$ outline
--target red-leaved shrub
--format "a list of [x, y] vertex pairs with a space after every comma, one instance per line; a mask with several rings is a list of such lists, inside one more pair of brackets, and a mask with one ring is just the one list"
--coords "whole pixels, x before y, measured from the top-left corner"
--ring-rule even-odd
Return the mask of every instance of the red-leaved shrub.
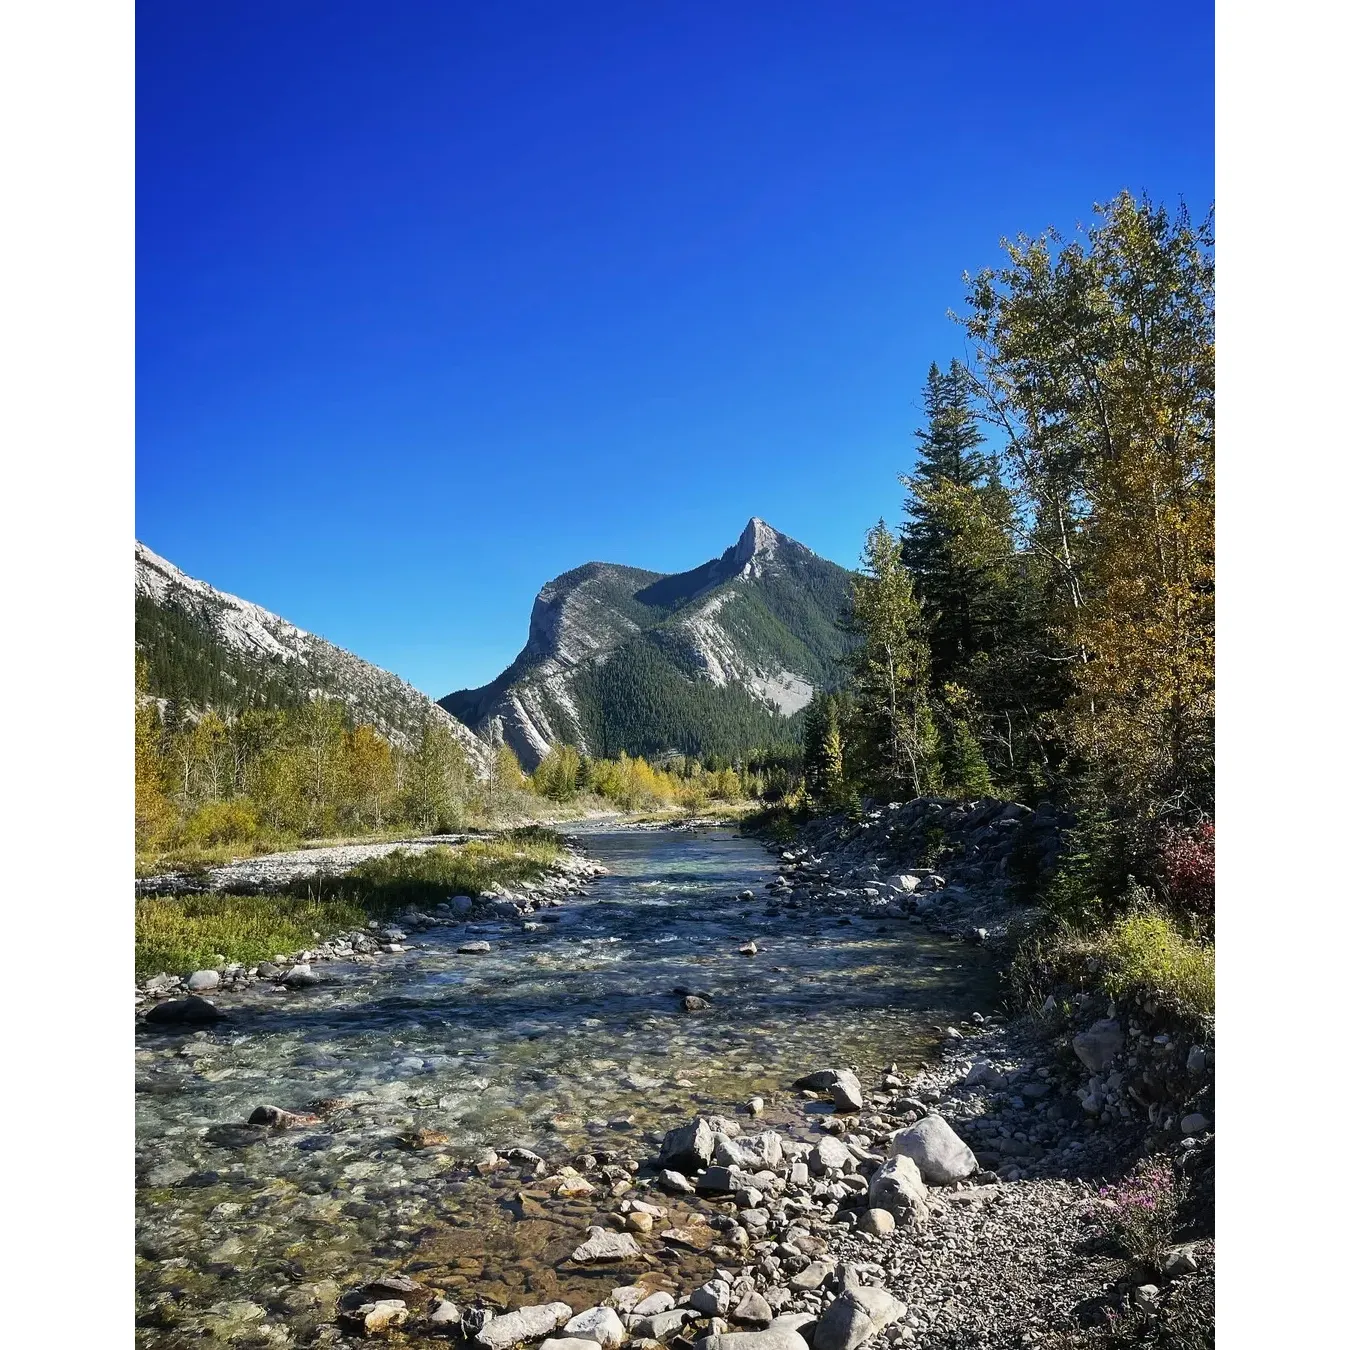
[[1215, 905], [1215, 833], [1213, 823], [1206, 822], [1188, 832], [1171, 828], [1164, 834], [1159, 855], [1159, 876], [1173, 905], [1189, 914], [1206, 919], [1212, 919]]

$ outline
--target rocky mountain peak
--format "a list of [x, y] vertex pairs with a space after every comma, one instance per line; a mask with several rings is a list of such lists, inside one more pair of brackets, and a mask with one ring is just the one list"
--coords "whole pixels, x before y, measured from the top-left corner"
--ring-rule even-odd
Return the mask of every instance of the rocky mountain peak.
[[735, 547], [733, 561], [740, 568], [757, 559], [767, 562], [774, 557], [782, 544], [790, 542], [787, 537], [759, 518], [752, 517], [741, 534]]

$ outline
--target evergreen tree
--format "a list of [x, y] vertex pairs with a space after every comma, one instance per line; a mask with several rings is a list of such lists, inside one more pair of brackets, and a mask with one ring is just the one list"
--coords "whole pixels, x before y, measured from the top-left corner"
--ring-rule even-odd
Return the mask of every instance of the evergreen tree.
[[902, 561], [901, 540], [881, 521], [867, 534], [861, 574], [856, 578], [850, 628], [860, 641], [847, 658], [855, 707], [849, 736], [866, 786], [878, 795], [906, 798], [929, 792], [938, 778], [937, 737], [929, 700], [929, 657], [919, 608], [908, 572]]
[[808, 710], [804, 731], [804, 784], [808, 803], [812, 809], [829, 812], [842, 806], [847, 796], [844, 767], [844, 754], [837, 696], [831, 693], [822, 693], [814, 699]]

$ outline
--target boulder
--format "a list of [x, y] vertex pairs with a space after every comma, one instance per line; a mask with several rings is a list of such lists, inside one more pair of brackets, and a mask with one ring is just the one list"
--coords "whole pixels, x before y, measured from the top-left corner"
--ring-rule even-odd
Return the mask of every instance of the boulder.
[[688, 1306], [705, 1317], [725, 1317], [730, 1308], [731, 1288], [727, 1281], [719, 1278], [709, 1281], [688, 1296]]
[[657, 1178], [657, 1184], [664, 1190], [673, 1194], [694, 1194], [695, 1186], [681, 1173], [671, 1169], [662, 1169]]
[[146, 1015], [145, 1021], [160, 1024], [191, 1024], [211, 1022], [221, 1018], [225, 1015], [209, 1000], [196, 995], [189, 995], [156, 1004]]
[[853, 1350], [863, 1342], [876, 1335], [904, 1315], [906, 1306], [884, 1289], [877, 1287], [856, 1287], [848, 1289], [828, 1307], [820, 1318], [812, 1340], [813, 1350]]
[[458, 917], [467, 917], [473, 908], [473, 900], [467, 895], [457, 895], [450, 900], [450, 907], [453, 914]]
[[710, 1166], [697, 1179], [696, 1185], [698, 1190], [721, 1193], [732, 1193], [752, 1186], [754, 1179], [752, 1175], [736, 1167]]
[[842, 1076], [829, 1088], [837, 1112], [843, 1113], [860, 1112], [864, 1105], [860, 1086], [855, 1076], [849, 1074], [846, 1078]]
[[928, 1218], [927, 1193], [918, 1165], [910, 1158], [902, 1155], [890, 1159], [874, 1172], [869, 1184], [868, 1199], [869, 1208], [884, 1210], [907, 1224], [923, 1225]]
[[188, 978], [187, 983], [188, 990], [198, 993], [214, 990], [220, 985], [220, 975], [215, 969], [205, 969], [193, 972]]
[[672, 1308], [663, 1312], [639, 1318], [630, 1328], [634, 1339], [663, 1341], [683, 1328], [686, 1323], [697, 1315], [687, 1308]]
[[827, 1134], [819, 1140], [808, 1157], [808, 1165], [811, 1171], [821, 1174], [831, 1170], [842, 1171], [851, 1171], [855, 1169], [856, 1161], [848, 1147], [842, 1140]]
[[461, 944], [457, 949], [458, 954], [488, 954], [492, 950], [489, 942], [481, 940], [475, 940]]
[[762, 1327], [767, 1326], [773, 1319], [772, 1309], [766, 1299], [758, 1292], [750, 1290], [730, 1314], [731, 1321]]
[[886, 1208], [877, 1207], [866, 1210], [857, 1223], [857, 1231], [866, 1235], [883, 1236], [893, 1231], [896, 1226], [894, 1215]]
[[477, 1344], [489, 1350], [507, 1350], [522, 1342], [537, 1340], [555, 1330], [572, 1316], [572, 1307], [560, 1301], [524, 1307], [487, 1321], [474, 1339]]
[[785, 1327], [779, 1328], [771, 1327], [760, 1331], [746, 1332], [731, 1332], [706, 1336], [694, 1342], [694, 1350], [808, 1350], [807, 1344], [800, 1334]]
[[584, 1338], [563, 1337], [561, 1338], [549, 1338], [543, 1341], [540, 1350], [602, 1350], [598, 1343]]
[[891, 1158], [907, 1157], [915, 1162], [924, 1181], [928, 1184], [946, 1185], [962, 1179], [977, 1171], [979, 1166], [974, 1154], [942, 1117], [934, 1113], [898, 1133], [891, 1146]]
[[1118, 1022], [1111, 1019], [1101, 1019], [1073, 1038], [1073, 1048], [1078, 1057], [1092, 1074], [1101, 1074], [1123, 1049], [1125, 1038]]
[[313, 971], [308, 963], [299, 963], [292, 967], [282, 979], [282, 983], [290, 987], [309, 987], [322, 983], [322, 977], [317, 973]]
[[1183, 1135], [1193, 1135], [1202, 1133], [1209, 1129], [1210, 1123], [1208, 1119], [1203, 1113], [1195, 1112], [1182, 1117], [1180, 1121], [1180, 1127]]
[[562, 1329], [566, 1336], [594, 1342], [604, 1350], [614, 1350], [625, 1340], [626, 1330], [614, 1308], [602, 1305], [585, 1310], [569, 1320]]
[[584, 1264], [622, 1260], [640, 1256], [642, 1250], [632, 1235], [626, 1232], [620, 1233], [611, 1231], [598, 1226], [588, 1228], [589, 1238], [572, 1252], [572, 1261]]
[[675, 1307], [675, 1298], [669, 1291], [659, 1290], [654, 1292], [647, 1294], [634, 1304], [630, 1311], [637, 1317], [652, 1317], [671, 1310]]
[[851, 1070], [830, 1068], [815, 1071], [796, 1080], [792, 1085], [794, 1089], [821, 1092], [831, 1091], [836, 1083], [841, 1082], [850, 1083], [860, 1090], [859, 1080]]
[[714, 1131], [704, 1117], [696, 1117], [693, 1121], [670, 1131], [665, 1135], [657, 1162], [659, 1168], [673, 1170], [686, 1175], [700, 1171], [711, 1163], [715, 1147]]

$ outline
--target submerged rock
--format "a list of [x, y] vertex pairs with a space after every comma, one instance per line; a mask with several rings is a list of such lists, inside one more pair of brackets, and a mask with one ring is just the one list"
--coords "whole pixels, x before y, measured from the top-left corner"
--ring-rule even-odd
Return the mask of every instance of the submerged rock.
[[173, 999], [155, 1005], [146, 1015], [146, 1021], [161, 1024], [180, 1024], [205, 1023], [221, 1019], [225, 1015], [211, 1001], [196, 995], [190, 995]]
[[640, 1256], [641, 1249], [632, 1234], [615, 1232], [596, 1226], [588, 1228], [589, 1238], [572, 1252], [572, 1261], [584, 1264], [621, 1260]]

